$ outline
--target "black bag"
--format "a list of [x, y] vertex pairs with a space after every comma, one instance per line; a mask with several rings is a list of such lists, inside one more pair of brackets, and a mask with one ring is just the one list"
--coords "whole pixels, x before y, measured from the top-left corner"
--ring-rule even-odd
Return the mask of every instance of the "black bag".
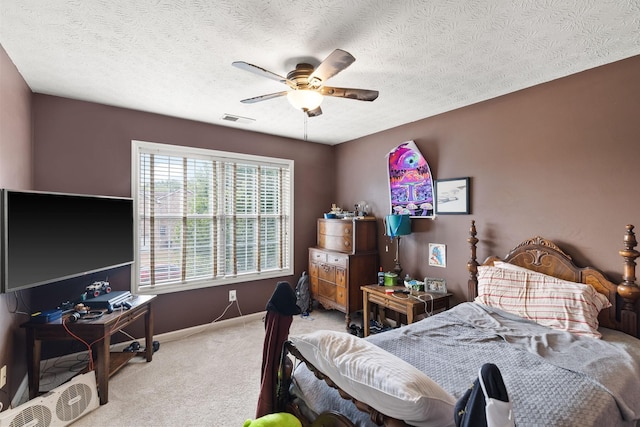
[[487, 363], [481, 367], [478, 378], [458, 401], [455, 406], [454, 418], [456, 427], [515, 427], [515, 422], [511, 404], [501, 373], [495, 364]]
[[305, 270], [297, 283], [295, 290], [296, 296], [296, 304], [300, 310], [303, 315], [309, 312], [311, 307], [311, 298], [309, 284], [309, 277]]

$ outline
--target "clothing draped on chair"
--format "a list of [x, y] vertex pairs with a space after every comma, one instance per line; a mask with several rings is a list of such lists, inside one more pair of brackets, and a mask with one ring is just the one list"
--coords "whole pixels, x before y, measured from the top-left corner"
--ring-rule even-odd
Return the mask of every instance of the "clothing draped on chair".
[[294, 315], [300, 314], [300, 310], [296, 303], [296, 296], [295, 292], [289, 283], [285, 281], [277, 282], [276, 288], [266, 306], [267, 313], [265, 319], [265, 340], [264, 340], [260, 390], [256, 414], [256, 418], [274, 412], [275, 400], [275, 388], [277, 384], [277, 371], [284, 342], [288, 339], [289, 330]]

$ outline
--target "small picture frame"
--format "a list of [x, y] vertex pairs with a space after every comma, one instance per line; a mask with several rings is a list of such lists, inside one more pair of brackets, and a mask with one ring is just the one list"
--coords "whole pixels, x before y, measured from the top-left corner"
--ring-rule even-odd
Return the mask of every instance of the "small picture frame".
[[442, 278], [428, 278], [428, 277], [424, 279], [425, 281], [425, 291], [428, 292], [443, 293], [447, 293], [446, 280]]
[[439, 215], [470, 214], [470, 177], [463, 178], [443, 179], [435, 181], [435, 190], [436, 194], [435, 213]]
[[429, 255], [428, 264], [431, 266], [446, 268], [446, 245], [444, 244], [433, 243], [429, 243]]

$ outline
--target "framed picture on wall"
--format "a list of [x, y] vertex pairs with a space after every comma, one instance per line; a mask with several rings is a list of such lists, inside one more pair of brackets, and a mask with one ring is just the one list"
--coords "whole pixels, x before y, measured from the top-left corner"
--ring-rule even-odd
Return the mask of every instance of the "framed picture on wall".
[[470, 214], [470, 177], [462, 177], [464, 178], [443, 179], [435, 181], [435, 188], [436, 196], [435, 211], [437, 215], [458, 214]]
[[441, 267], [446, 268], [446, 244], [429, 243], [429, 258], [428, 263], [430, 266]]

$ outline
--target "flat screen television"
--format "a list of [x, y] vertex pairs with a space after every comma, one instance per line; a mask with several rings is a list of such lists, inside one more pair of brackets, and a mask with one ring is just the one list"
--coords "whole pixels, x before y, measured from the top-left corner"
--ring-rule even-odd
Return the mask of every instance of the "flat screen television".
[[133, 263], [134, 253], [133, 199], [122, 198], [28, 191], [5, 190], [1, 190], [1, 227], [0, 231], [1, 263], [1, 291], [6, 292], [24, 289]]

